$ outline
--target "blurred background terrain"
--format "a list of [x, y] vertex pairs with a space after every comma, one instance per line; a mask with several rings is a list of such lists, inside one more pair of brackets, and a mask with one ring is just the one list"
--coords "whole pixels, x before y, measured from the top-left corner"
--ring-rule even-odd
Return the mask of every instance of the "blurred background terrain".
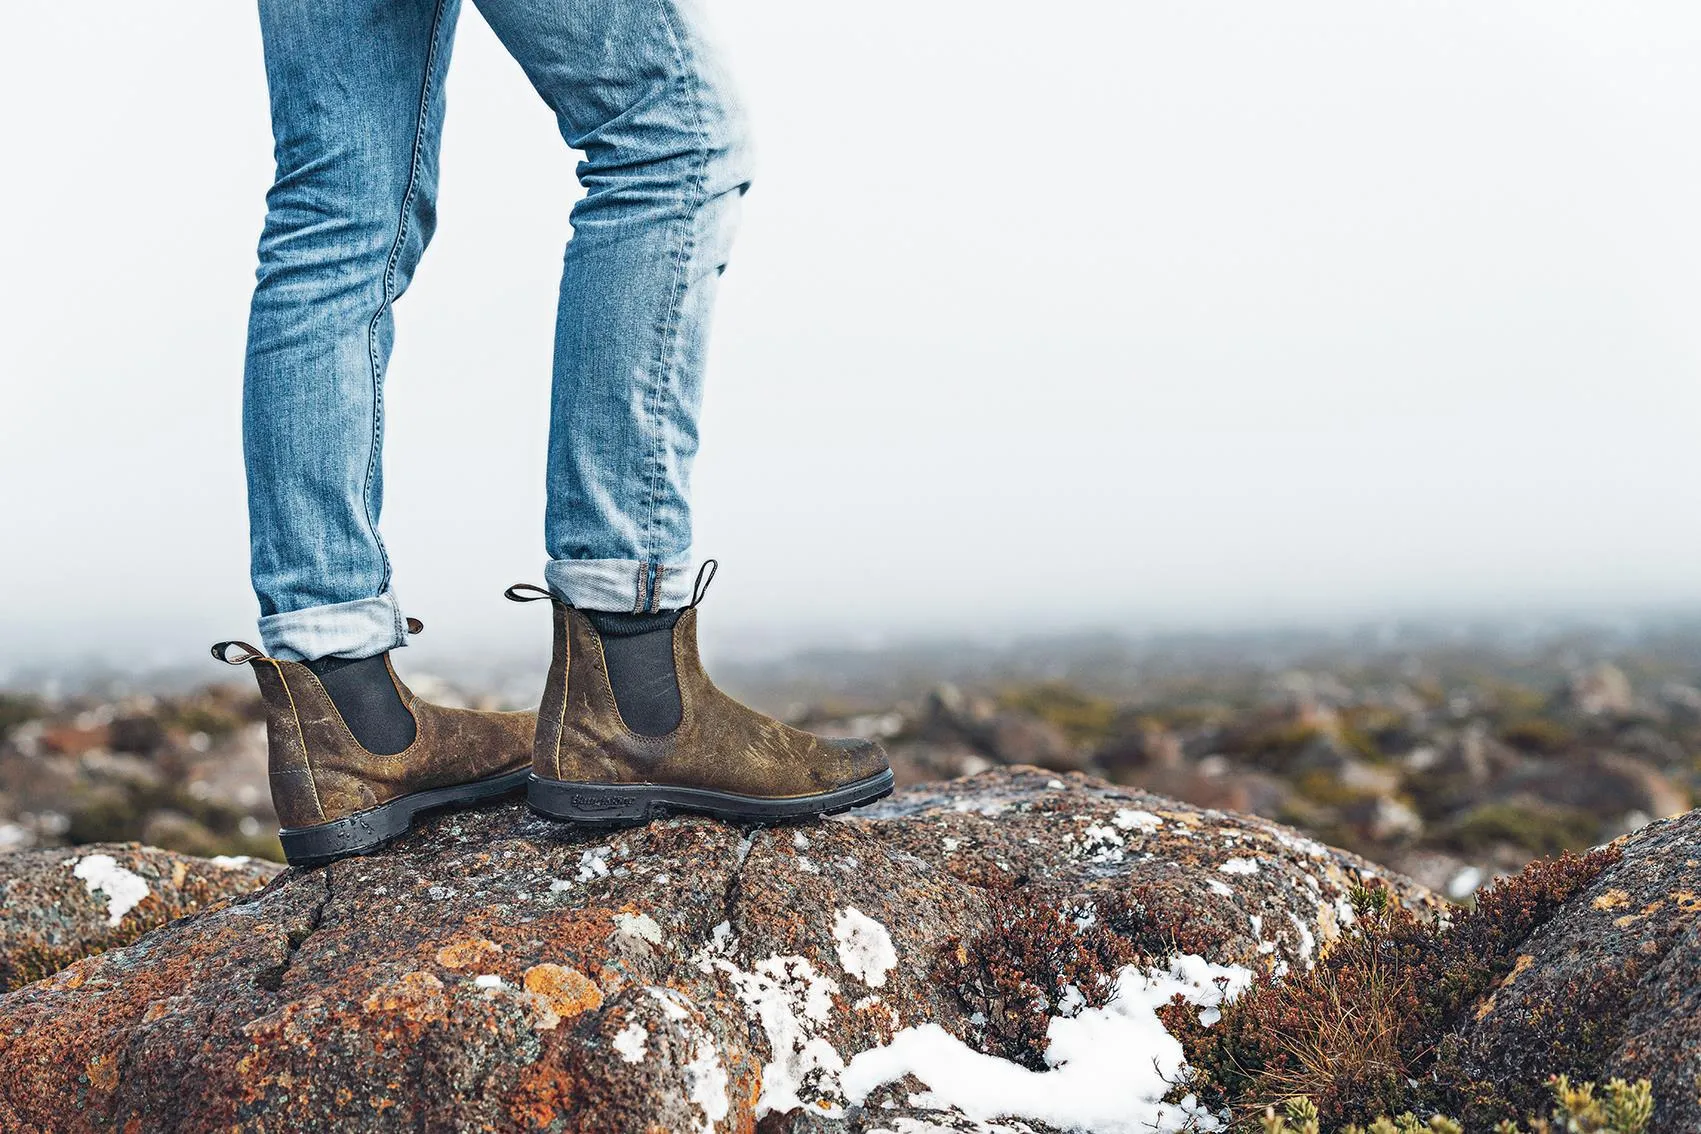
[[[720, 298], [695, 471], [697, 550], [724, 563], [704, 615], [704, 647], [725, 686], [804, 725], [882, 736], [909, 781], [1013, 761], [1077, 771], [1289, 821], [1458, 895], [1535, 854], [1593, 843], [1693, 801], [1701, 746], [1701, 444], [1701, 6], [1670, 0], [1488, 0], [1473, 4], [1099, 0], [872, 0], [850, 7], [710, 0], [753, 119], [760, 164]], [[202, 853], [276, 854], [253, 682], [206, 659], [208, 642], [253, 634], [239, 418], [245, 322], [273, 149], [253, 7], [189, 0], [175, 11], [96, 0], [9, 10], [0, 44], [0, 148], [23, 173], [0, 185], [0, 848], [128, 837]], [[438, 233], [397, 313], [397, 346], [386, 388], [385, 536], [406, 610], [431, 625], [397, 662], [421, 694], [514, 707], [535, 701], [548, 651], [548, 622], [500, 601], [503, 585], [540, 574], [551, 344], [577, 155], [472, 5], [464, 6], [449, 79]]]
[[[752, 702], [818, 732], [878, 737], [889, 747], [901, 784], [953, 777], [1012, 762], [1093, 774], [1202, 805], [1263, 814], [1384, 863], [1458, 899], [1537, 856], [1593, 845], [1690, 806], [1701, 786], [1701, 617], [1668, 616], [1616, 623], [1392, 623], [1347, 630], [1025, 637], [999, 643], [941, 640], [865, 649], [817, 649], [761, 660], [726, 660], [722, 682]], [[195, 685], [183, 673], [151, 675], [151, 694], [124, 690], [135, 678], [90, 673], [0, 695], [0, 849], [127, 838], [194, 853], [280, 857], [266, 783], [263, 711], [243, 671], [227, 684]], [[418, 692], [451, 703], [503, 708], [529, 705], [522, 665], [444, 676], [420, 674], [399, 654], [399, 666]]]

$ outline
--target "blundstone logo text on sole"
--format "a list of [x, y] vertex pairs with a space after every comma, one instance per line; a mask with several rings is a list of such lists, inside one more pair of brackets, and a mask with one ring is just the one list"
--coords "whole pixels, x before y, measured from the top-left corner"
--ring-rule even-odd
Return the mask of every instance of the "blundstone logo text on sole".
[[581, 809], [594, 810], [609, 810], [632, 805], [638, 798], [634, 795], [601, 795], [591, 796], [574, 794], [571, 798], [572, 805]]

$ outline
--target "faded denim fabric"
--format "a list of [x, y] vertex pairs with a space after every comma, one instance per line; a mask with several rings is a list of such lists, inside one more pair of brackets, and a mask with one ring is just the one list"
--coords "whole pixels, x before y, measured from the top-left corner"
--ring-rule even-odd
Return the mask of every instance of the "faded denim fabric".
[[[377, 529], [382, 505], [383, 389], [393, 336], [392, 304], [404, 293], [434, 230], [444, 91], [460, 0], [259, 0], [278, 166], [261, 239], [246, 358], [243, 410], [253, 573], [265, 646], [277, 658], [366, 657], [404, 644], [406, 621], [391, 589], [391, 564]], [[675, 608], [689, 601], [691, 550], [690, 471], [695, 454], [705, 346], [713, 299], [750, 175], [750, 152], [739, 102], [710, 44], [696, 0], [474, 0], [485, 18], [557, 117], [562, 137], [584, 156], [576, 171], [587, 192], [572, 209], [556, 332], [545, 526], [548, 583], [564, 600], [591, 610]]]

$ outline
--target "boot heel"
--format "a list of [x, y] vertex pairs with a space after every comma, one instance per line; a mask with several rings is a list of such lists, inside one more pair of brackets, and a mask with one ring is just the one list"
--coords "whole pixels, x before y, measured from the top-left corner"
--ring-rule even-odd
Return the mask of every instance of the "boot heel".
[[529, 806], [535, 811], [549, 818], [585, 824], [616, 825], [645, 823], [651, 815], [651, 794], [644, 785], [583, 783], [542, 779], [533, 774], [528, 783], [527, 797]]

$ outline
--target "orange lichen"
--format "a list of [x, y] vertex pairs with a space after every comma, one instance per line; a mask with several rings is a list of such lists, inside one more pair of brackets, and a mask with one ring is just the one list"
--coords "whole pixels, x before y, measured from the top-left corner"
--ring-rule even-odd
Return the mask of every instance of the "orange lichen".
[[518, 1085], [508, 1109], [510, 1114], [522, 1127], [548, 1128], [561, 1114], [573, 1112], [574, 1081], [558, 1066], [545, 1060], [527, 1066], [520, 1074]]
[[1604, 911], [1620, 908], [1628, 904], [1631, 896], [1624, 890], [1612, 887], [1600, 895], [1591, 903], [1594, 909]]
[[451, 943], [440, 948], [435, 955], [437, 963], [449, 969], [456, 970], [485, 965], [502, 953], [502, 946], [481, 936]]
[[85, 1071], [91, 1086], [102, 1092], [110, 1092], [116, 1087], [118, 1079], [117, 1057], [114, 1053], [95, 1057], [87, 1063]]
[[362, 1006], [367, 1012], [395, 1012], [415, 1023], [444, 1018], [442, 990], [444, 985], [436, 976], [424, 971], [413, 971], [403, 975], [398, 981], [375, 990], [363, 1001]]
[[534, 998], [538, 1028], [553, 1028], [559, 1021], [599, 1007], [603, 1002], [603, 993], [588, 977], [576, 970], [552, 963], [543, 963], [527, 969], [523, 975], [524, 987]]

